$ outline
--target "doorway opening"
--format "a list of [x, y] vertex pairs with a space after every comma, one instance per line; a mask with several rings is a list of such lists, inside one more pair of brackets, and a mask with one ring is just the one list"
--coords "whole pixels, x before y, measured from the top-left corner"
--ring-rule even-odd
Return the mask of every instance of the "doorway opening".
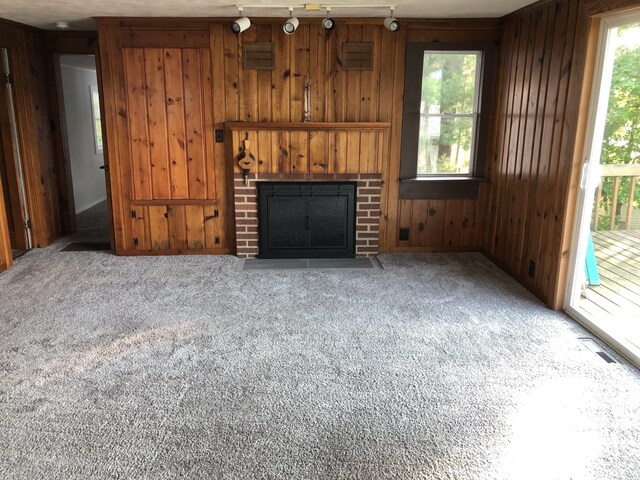
[[7, 79], [0, 91], [0, 180], [2, 184], [2, 202], [7, 220], [12, 256], [14, 260], [32, 248], [29, 216], [27, 206], [19, 144], [18, 140], [13, 95], [9, 57], [7, 49], [0, 49], [0, 61], [3, 78]]
[[104, 245], [110, 243], [110, 217], [107, 197], [101, 111], [95, 55], [63, 54], [58, 56], [59, 68], [59, 90], [62, 101], [60, 111], [63, 134], [63, 144], [68, 172], [72, 187], [68, 191], [70, 213], [75, 215], [75, 226], [74, 241], [82, 242], [87, 245], [96, 244], [102, 249]]
[[640, 171], [640, 48], [640, 11], [635, 11], [606, 17], [601, 20], [584, 150], [586, 159], [583, 165], [574, 231], [571, 262], [565, 305], [567, 311], [636, 364], [640, 365], [640, 193], [636, 187]]

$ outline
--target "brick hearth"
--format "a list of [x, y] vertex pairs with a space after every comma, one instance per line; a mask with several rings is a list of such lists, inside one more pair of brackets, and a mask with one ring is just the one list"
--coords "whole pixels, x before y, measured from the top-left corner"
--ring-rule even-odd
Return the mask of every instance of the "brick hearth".
[[259, 255], [258, 218], [257, 189], [256, 183], [262, 181], [350, 181], [357, 182], [356, 203], [356, 255], [363, 256], [370, 256], [378, 254], [379, 244], [380, 204], [382, 183], [380, 174], [249, 174], [248, 186], [245, 183], [242, 174], [235, 173], [234, 178], [234, 195], [236, 230], [237, 252], [238, 257], [253, 257]]

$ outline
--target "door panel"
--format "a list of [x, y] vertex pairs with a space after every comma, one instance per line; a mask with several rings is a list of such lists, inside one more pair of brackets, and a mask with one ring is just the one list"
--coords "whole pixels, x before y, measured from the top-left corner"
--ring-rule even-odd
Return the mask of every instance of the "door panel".
[[[171, 32], [148, 29], [114, 29], [109, 31], [118, 33], [104, 50], [103, 83], [106, 89], [107, 126], [117, 129], [117, 142], [109, 144], [111, 185], [114, 195], [114, 223], [116, 235], [116, 252], [179, 253], [197, 252], [230, 253], [234, 240], [227, 225], [226, 208], [229, 202], [224, 157], [224, 145], [214, 142], [214, 128], [222, 130], [223, 110], [217, 108], [214, 116], [214, 74], [208, 32], [190, 31], [175, 35]], [[219, 69], [215, 69], [216, 75], [225, 75]]]
[[128, 112], [128, 126], [130, 142], [132, 182], [132, 200], [216, 199], [214, 183], [207, 180], [213, 174], [210, 170], [215, 167], [212, 150], [205, 145], [212, 140], [209, 135], [213, 124], [211, 103], [205, 101], [209, 96], [206, 91], [211, 88], [211, 66], [209, 48], [124, 48], [123, 52]]
[[9, 173], [7, 169], [6, 161], [6, 157], [3, 146], [4, 146], [3, 139], [0, 130], [0, 180], [3, 193], [2, 197], [4, 202], [4, 210], [6, 214], [7, 222], [8, 226], [9, 238], [11, 245], [16, 245], [16, 231], [14, 223], [13, 204], [10, 186], [8, 181], [9, 177]]
[[11, 248], [17, 250], [28, 250], [27, 232], [25, 228], [22, 203], [21, 199], [18, 174], [11, 135], [10, 104], [7, 97], [7, 89], [3, 86], [0, 90], [0, 176], [2, 180], [3, 193]]

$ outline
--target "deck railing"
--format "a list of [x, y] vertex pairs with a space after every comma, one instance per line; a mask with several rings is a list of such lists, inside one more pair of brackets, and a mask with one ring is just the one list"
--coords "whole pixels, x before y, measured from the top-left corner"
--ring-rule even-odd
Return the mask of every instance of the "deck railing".
[[594, 219], [593, 226], [594, 230], [598, 230], [599, 226], [599, 219], [601, 212], [601, 207], [607, 205], [602, 205], [603, 201], [603, 179], [606, 177], [614, 177], [610, 208], [609, 230], [613, 230], [616, 226], [618, 199], [620, 192], [621, 181], [623, 177], [630, 177], [629, 192], [626, 211], [626, 217], [623, 229], [630, 229], [634, 210], [634, 198], [637, 179], [640, 175], [640, 164], [623, 164], [619, 165], [601, 165], [601, 180], [597, 189], [594, 213]]

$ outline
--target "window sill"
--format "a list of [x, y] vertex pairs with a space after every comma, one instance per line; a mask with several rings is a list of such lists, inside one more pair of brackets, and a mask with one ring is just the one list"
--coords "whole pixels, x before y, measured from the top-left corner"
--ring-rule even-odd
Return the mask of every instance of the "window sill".
[[400, 196], [404, 199], [478, 199], [479, 184], [485, 181], [483, 178], [475, 177], [459, 177], [455, 176], [445, 177], [423, 177], [400, 180]]

